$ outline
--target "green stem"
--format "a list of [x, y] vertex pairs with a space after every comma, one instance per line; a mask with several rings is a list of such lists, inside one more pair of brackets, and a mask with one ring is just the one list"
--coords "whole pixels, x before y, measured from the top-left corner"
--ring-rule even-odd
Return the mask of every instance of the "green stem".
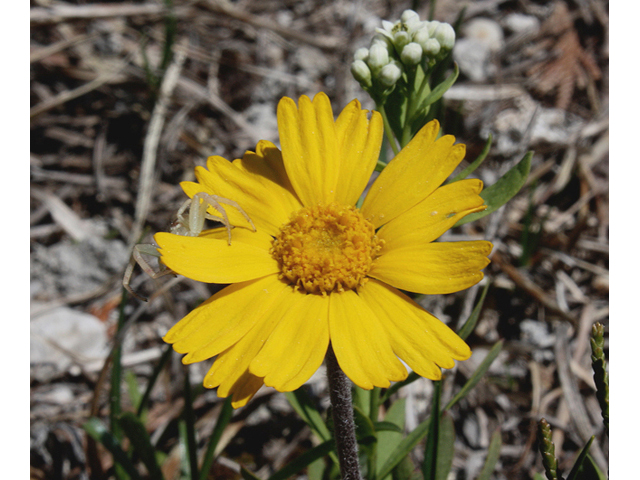
[[342, 480], [361, 480], [358, 458], [358, 446], [355, 431], [355, 425], [350, 382], [340, 367], [330, 343], [326, 357], [327, 373], [332, 407], [334, 428], [334, 437], [336, 444], [336, 450], [338, 455]]
[[390, 124], [385, 109], [384, 104], [378, 104], [377, 109], [381, 115], [383, 120], [384, 130], [388, 141], [394, 153], [394, 156], [399, 153], [399, 149]]

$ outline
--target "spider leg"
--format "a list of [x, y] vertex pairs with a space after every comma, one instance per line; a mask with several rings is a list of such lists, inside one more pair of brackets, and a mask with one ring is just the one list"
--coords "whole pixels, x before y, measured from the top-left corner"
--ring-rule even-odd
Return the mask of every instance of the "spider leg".
[[209, 195], [219, 203], [228, 205], [233, 207], [239, 211], [244, 217], [251, 226], [254, 231], [258, 231], [257, 230], [253, 222], [246, 212], [239, 206], [237, 202], [215, 195]]
[[155, 279], [165, 275], [174, 273], [172, 270], [165, 268], [158, 271], [155, 271], [142, 255], [148, 255], [156, 257], [161, 257], [156, 247], [150, 244], [139, 244], [134, 246], [130, 260], [123, 277], [123, 287], [131, 294], [138, 299], [146, 302], [148, 300], [134, 292], [130, 285], [131, 277], [136, 263], [140, 266], [143, 271], [152, 278]]
[[[228, 237], [228, 244], [231, 245], [231, 225], [227, 214], [225, 210], [219, 202], [219, 197], [201, 192], [194, 195], [193, 199], [202, 199], [203, 203], [199, 205], [199, 210], [203, 207], [202, 220], [203, 221], [199, 222], [200, 230], [202, 229], [207, 208], [210, 206], [217, 210], [223, 217], [217, 220], [225, 225]], [[190, 212], [190, 225], [191, 223], [191, 212], [193, 212], [193, 207]]]

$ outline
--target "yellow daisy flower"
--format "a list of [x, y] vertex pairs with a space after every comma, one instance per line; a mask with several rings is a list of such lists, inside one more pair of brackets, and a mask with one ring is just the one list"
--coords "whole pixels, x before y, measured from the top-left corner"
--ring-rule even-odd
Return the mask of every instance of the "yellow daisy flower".
[[182, 354], [185, 365], [218, 356], [204, 379], [204, 387], [217, 388], [221, 398], [232, 394], [235, 408], [244, 405], [264, 383], [280, 391], [295, 391], [319, 368], [331, 343], [341, 369], [357, 385], [368, 390], [406, 379], [407, 371], [401, 359], [420, 376], [439, 380], [441, 371], [470, 356], [470, 348], [453, 331], [399, 290], [428, 294], [446, 294], [468, 288], [481, 280], [492, 246], [488, 241], [433, 242], [465, 215], [484, 209], [481, 180], [468, 179], [441, 186], [464, 157], [465, 148], [448, 135], [438, 139], [439, 122], [429, 122], [383, 171], [371, 187], [360, 209], [355, 207], [375, 168], [382, 142], [383, 128], [380, 113], [364, 111], [355, 99], [334, 119], [329, 98], [321, 92], [312, 100], [302, 95], [298, 105], [290, 98], [280, 100], [277, 115], [282, 151], [269, 141], [259, 141], [256, 150], [231, 163], [219, 156], [209, 157], [206, 168], [196, 167], [197, 181], [180, 184], [190, 197], [201, 191], [236, 201], [249, 216], [258, 230], [254, 232], [240, 212], [233, 208], [226, 211], [233, 226], [231, 246], [224, 228], [209, 229], [196, 238], [158, 232], [155, 237], [164, 264], [177, 273], [201, 282], [229, 284], [177, 323], [163, 338]]

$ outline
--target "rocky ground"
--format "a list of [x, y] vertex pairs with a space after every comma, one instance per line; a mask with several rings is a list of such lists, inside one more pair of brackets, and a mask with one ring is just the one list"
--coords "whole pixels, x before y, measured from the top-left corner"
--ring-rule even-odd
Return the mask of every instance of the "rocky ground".
[[[396, 20], [404, 9], [414, 7], [425, 19], [430, 7], [403, 2], [330, 0], [199, 1], [175, 0], [169, 12], [160, 1], [104, 2], [31, 0], [31, 210], [31, 479], [90, 479], [88, 464], [97, 461], [108, 470], [109, 455], [88, 453], [82, 424], [93, 414], [106, 417], [108, 384], [99, 376], [114, 339], [122, 293], [121, 280], [133, 244], [167, 228], [185, 197], [178, 185], [212, 154], [235, 159], [261, 139], [277, 141], [275, 107], [280, 97], [327, 92], [337, 110], [357, 96], [367, 108], [373, 105], [348, 72], [354, 50], [367, 44], [382, 19]], [[454, 54], [462, 75], [446, 96], [445, 130], [467, 144], [468, 159], [476, 158], [489, 134], [495, 139], [489, 156], [477, 174], [489, 186], [529, 150], [534, 150], [531, 175], [522, 191], [507, 206], [479, 222], [450, 233], [451, 238], [480, 234], [496, 245], [486, 274], [491, 283], [477, 329], [469, 340], [475, 354], [447, 378], [446, 396], [463, 383], [495, 342], [504, 339], [504, 348], [485, 378], [453, 412], [456, 428], [455, 478], [477, 478], [492, 434], [499, 428], [503, 441], [495, 479], [528, 479], [543, 470], [535, 439], [535, 422], [543, 416], [551, 423], [561, 470], [566, 474], [587, 437], [595, 435], [592, 457], [606, 470], [609, 440], [603, 435], [590, 366], [589, 330], [596, 320], [608, 327], [609, 239], [608, 2], [597, 0], [516, 1], [486, 0], [479, 2], [439, 0], [433, 18], [453, 24], [466, 6]], [[240, 463], [263, 478], [311, 446], [309, 430], [278, 393], [265, 388], [248, 406], [237, 411], [223, 438], [224, 448], [211, 478], [237, 478]], [[152, 300], [146, 304], [131, 298], [124, 304], [126, 319], [135, 318], [123, 341], [123, 361], [129, 382], [143, 388], [165, 348], [160, 338], [168, 328], [213, 291], [214, 287], [168, 276], [155, 282], [137, 270], [131, 286]], [[174, 355], [153, 392], [147, 422], [149, 434], [169, 459], [178, 457], [176, 421], [182, 410], [180, 357]], [[421, 299], [429, 310], [454, 327], [467, 317], [483, 285], [458, 294]], [[407, 429], [411, 429], [427, 416], [431, 384], [425, 379], [400, 392], [407, 397]], [[207, 438], [221, 404], [214, 392], [205, 392], [195, 397], [198, 435]], [[320, 370], [309, 383], [310, 392], [326, 407], [326, 383]], [[165, 479], [177, 478], [178, 463], [165, 462]], [[191, 379], [198, 384], [207, 365], [195, 365]]]

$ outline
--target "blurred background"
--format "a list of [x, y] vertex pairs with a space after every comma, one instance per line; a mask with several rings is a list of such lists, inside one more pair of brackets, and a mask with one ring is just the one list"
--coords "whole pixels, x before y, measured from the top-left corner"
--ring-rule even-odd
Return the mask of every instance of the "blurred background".
[[[541, 416], [551, 423], [561, 469], [568, 471], [588, 437], [597, 435], [591, 450], [595, 462], [606, 470], [608, 453], [590, 367], [589, 332], [594, 321], [605, 323], [605, 346], [608, 355], [609, 277], [609, 47], [608, 2], [597, 0], [502, 0], [425, 2], [365, 0], [218, 0], [72, 1], [32, 0], [30, 10], [30, 102], [31, 108], [30, 195], [30, 379], [31, 479], [107, 478], [112, 459], [104, 449], [88, 449], [83, 425], [91, 416], [108, 417], [108, 369], [103, 368], [114, 340], [120, 309], [129, 323], [122, 340], [123, 410], [134, 403], [166, 350], [161, 338], [174, 323], [220, 287], [169, 276], [153, 281], [137, 267], [130, 286], [151, 301], [122, 300], [122, 277], [134, 243], [151, 243], [154, 232], [167, 231], [185, 197], [178, 182], [194, 179], [194, 168], [213, 154], [236, 159], [263, 138], [277, 143], [276, 106], [280, 97], [327, 92], [337, 112], [356, 96], [367, 109], [374, 106], [348, 71], [356, 49], [368, 45], [382, 19], [395, 21], [407, 7], [453, 25], [463, 14], [453, 55], [461, 75], [445, 97], [444, 131], [466, 145], [469, 162], [479, 154], [490, 134], [494, 140], [488, 158], [475, 174], [488, 186], [533, 149], [531, 174], [520, 194], [493, 215], [448, 233], [446, 240], [483, 237], [494, 242], [491, 264], [484, 270], [490, 284], [475, 332], [468, 340], [475, 354], [446, 377], [445, 396], [463, 383], [499, 339], [505, 345], [483, 381], [452, 411], [457, 432], [452, 478], [477, 478], [493, 432], [500, 430], [503, 442], [494, 478], [529, 479], [542, 470], [534, 429]], [[221, 452], [209, 478], [240, 478], [240, 464], [264, 478], [311, 447], [311, 433], [280, 393], [264, 387], [247, 406], [236, 411], [220, 442]], [[181, 478], [177, 420], [184, 406], [181, 356], [171, 355], [149, 399], [146, 428], [164, 458], [164, 478]], [[418, 299], [426, 308], [455, 329], [465, 321], [483, 289], [483, 284], [458, 294]], [[410, 431], [427, 416], [432, 384], [423, 378], [399, 392], [407, 398], [406, 429]], [[196, 390], [194, 405], [198, 438], [209, 436], [222, 405], [214, 391]], [[329, 404], [322, 369], [305, 386], [323, 409]], [[191, 381], [197, 387], [209, 365], [205, 362], [191, 366]]]

